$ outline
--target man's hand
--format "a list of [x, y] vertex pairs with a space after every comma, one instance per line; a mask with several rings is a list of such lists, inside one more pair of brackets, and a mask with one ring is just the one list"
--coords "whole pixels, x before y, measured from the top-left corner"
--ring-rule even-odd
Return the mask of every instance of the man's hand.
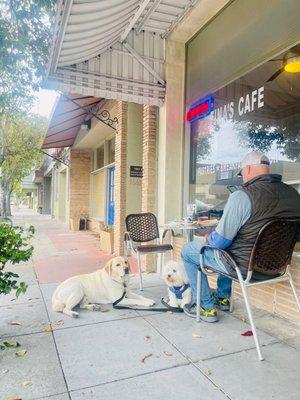
[[208, 243], [208, 238], [210, 234], [208, 233], [207, 232], [204, 236], [206, 243]]

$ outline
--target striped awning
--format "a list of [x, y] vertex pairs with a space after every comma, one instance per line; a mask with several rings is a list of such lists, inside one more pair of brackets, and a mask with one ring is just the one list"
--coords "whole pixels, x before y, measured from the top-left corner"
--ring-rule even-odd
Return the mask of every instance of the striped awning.
[[82, 124], [89, 116], [89, 112], [93, 106], [101, 101], [103, 99], [90, 96], [84, 96], [73, 94], [69, 95], [62, 95], [56, 103], [44, 141], [42, 148], [44, 149], [69, 147], [73, 145]]
[[53, 89], [58, 89], [69, 93], [73, 92], [111, 99], [117, 99], [145, 104], [162, 105], [164, 98], [165, 89], [164, 70], [165, 49], [164, 40], [177, 24], [200, 0], [63, 0], [59, 3], [56, 18], [56, 23], [46, 86]]

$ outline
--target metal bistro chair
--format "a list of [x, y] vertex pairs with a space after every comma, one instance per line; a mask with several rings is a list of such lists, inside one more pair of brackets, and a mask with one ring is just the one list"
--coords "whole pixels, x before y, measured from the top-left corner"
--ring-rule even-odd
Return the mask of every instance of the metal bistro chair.
[[[300, 219], [274, 219], [264, 225], [258, 234], [252, 250], [246, 276], [243, 276], [241, 270], [236, 263], [230, 253], [224, 250], [216, 249], [217, 254], [228, 272], [224, 273], [214, 270], [212, 267], [204, 265], [204, 261], [203, 254], [206, 248], [214, 248], [211, 246], [205, 246], [201, 249], [200, 256], [200, 266], [198, 270], [197, 283], [197, 322], [200, 322], [200, 305], [201, 271], [207, 275], [218, 273], [229, 277], [240, 284], [248, 315], [259, 359], [263, 360], [254, 323], [251, 309], [246, 289], [248, 287], [265, 284], [271, 284], [287, 280], [290, 284], [297, 304], [300, 312], [300, 303], [298, 298], [293, 280], [289, 271], [289, 267], [297, 237], [300, 232]], [[233, 303], [233, 292], [231, 295], [231, 312]]]
[[[173, 251], [173, 246], [170, 244], [164, 244], [160, 241], [159, 232], [156, 216], [151, 213], [142, 213], [138, 214], [131, 214], [126, 217], [126, 231], [124, 237], [124, 251], [126, 256], [128, 255], [128, 251], [130, 248], [137, 257], [140, 281], [140, 290], [143, 290], [142, 273], [140, 259], [141, 254], [156, 253], [164, 253], [169, 251]], [[152, 244], [142, 244], [142, 243], [156, 240], [156, 243]], [[163, 241], [166, 232], [163, 233], [162, 239]]]

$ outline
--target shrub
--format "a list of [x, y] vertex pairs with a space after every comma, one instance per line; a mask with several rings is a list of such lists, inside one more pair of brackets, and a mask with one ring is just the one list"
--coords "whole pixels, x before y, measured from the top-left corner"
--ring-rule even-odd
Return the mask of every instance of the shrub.
[[9, 294], [12, 290], [16, 290], [16, 298], [22, 293], [25, 293], [28, 286], [23, 282], [18, 283], [17, 279], [19, 275], [10, 271], [3, 271], [8, 262], [12, 264], [17, 264], [23, 261], [28, 261], [33, 253], [33, 246], [29, 244], [34, 232], [34, 228], [32, 225], [27, 229], [20, 227], [14, 227], [4, 223], [0, 223], [0, 294]]

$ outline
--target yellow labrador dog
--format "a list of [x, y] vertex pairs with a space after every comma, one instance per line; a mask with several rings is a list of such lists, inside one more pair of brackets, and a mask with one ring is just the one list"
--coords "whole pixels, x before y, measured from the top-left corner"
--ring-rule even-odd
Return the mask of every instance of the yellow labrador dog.
[[112, 259], [106, 264], [104, 268], [90, 274], [85, 274], [72, 277], [61, 283], [56, 289], [52, 297], [52, 310], [58, 312], [62, 312], [72, 317], [77, 317], [80, 315], [72, 309], [79, 304], [79, 308], [95, 311], [100, 310], [100, 304], [107, 304], [112, 303], [121, 297], [126, 289], [126, 295], [119, 305], [150, 307], [156, 303], [152, 300], [131, 292], [129, 285], [129, 268], [127, 260], [123, 257], [118, 256]]

